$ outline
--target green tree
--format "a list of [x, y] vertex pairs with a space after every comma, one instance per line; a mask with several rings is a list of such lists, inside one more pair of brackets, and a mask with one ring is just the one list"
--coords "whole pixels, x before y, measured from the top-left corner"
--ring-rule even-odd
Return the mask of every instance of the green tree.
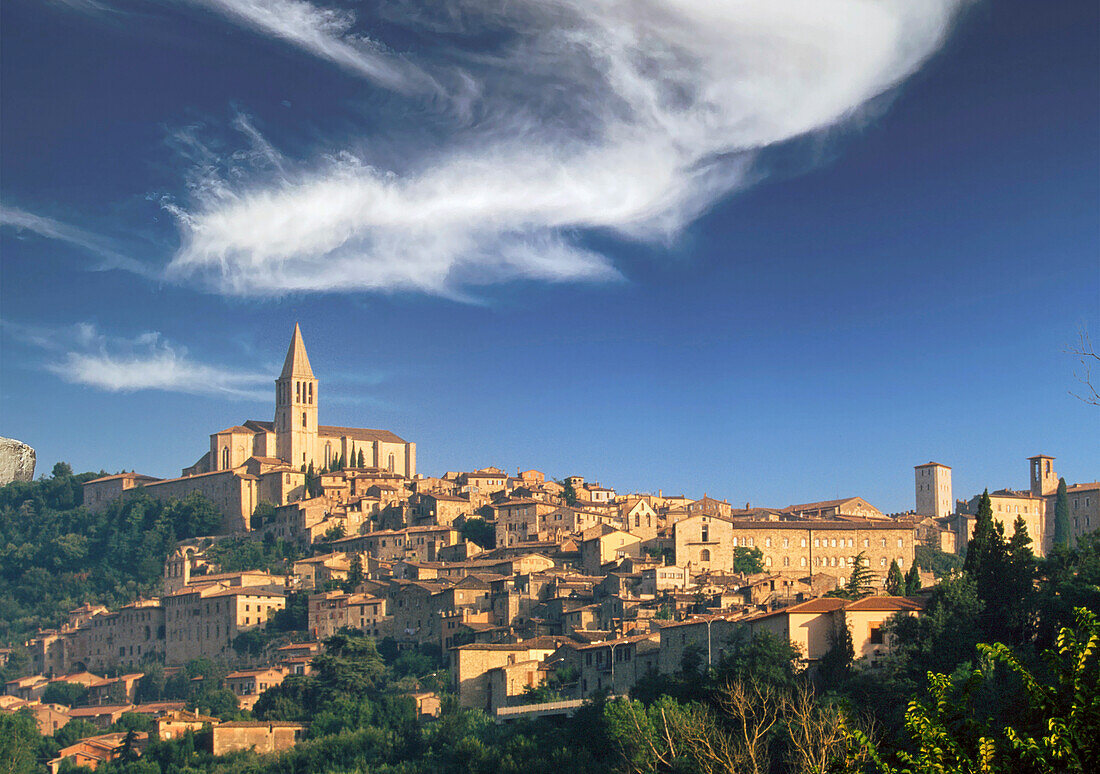
[[915, 548], [915, 562], [921, 570], [932, 573], [936, 578], [941, 578], [952, 572], [961, 570], [963, 566], [963, 559], [960, 555], [946, 552], [936, 547], [918, 543]]
[[829, 594], [829, 596], [835, 596], [850, 599], [859, 599], [873, 593], [876, 581], [875, 577], [870, 568], [863, 551], [851, 558], [851, 574], [845, 586]]
[[261, 500], [255, 509], [250, 520], [250, 526], [253, 531], [258, 531], [274, 519], [276, 507], [272, 503]]
[[364, 453], [363, 449], [359, 449], [358, 456], [357, 467], [361, 469], [366, 467]]
[[27, 709], [12, 713], [0, 713], [0, 770], [5, 774], [37, 774], [39, 767], [36, 754], [42, 740], [33, 715]]
[[996, 554], [996, 543], [997, 533], [993, 518], [992, 504], [987, 488], [981, 496], [971, 538], [968, 542], [963, 570], [977, 582], [984, 572], [988, 572], [987, 566], [992, 561]]
[[1057, 546], [1069, 546], [1072, 534], [1069, 515], [1067, 486], [1064, 478], [1060, 478], [1057, 489], [1055, 504], [1054, 533], [1053, 543]]
[[1041, 564], [1040, 571], [1042, 580], [1039, 586], [1037, 605], [1039, 613], [1037, 643], [1041, 647], [1052, 647], [1061, 628], [1072, 625], [1077, 607], [1100, 611], [1100, 531], [1083, 534], [1071, 549], [1057, 545]]
[[364, 574], [361, 556], [358, 552], [353, 552], [349, 565], [349, 570], [347, 579], [344, 585], [345, 592], [352, 593], [364, 581]]
[[60, 704], [71, 707], [84, 703], [88, 694], [88, 688], [82, 684], [66, 682], [53, 682], [48, 685], [42, 697], [43, 703], [51, 703]]
[[905, 582], [901, 571], [896, 559], [891, 561], [887, 576], [885, 587], [887, 594], [895, 596], [903, 594], [905, 586]]
[[[932, 672], [928, 674], [930, 701], [914, 699], [909, 703], [905, 723], [909, 744], [893, 749], [876, 743], [859, 730], [847, 729], [847, 750], [843, 762], [834, 769], [845, 772], [877, 771], [883, 774], [942, 774], [947, 771], [968, 774], [1052, 774], [1056, 772], [1084, 772], [1100, 770], [1100, 739], [1096, 732], [1100, 725], [1100, 630], [1095, 613], [1078, 608], [1075, 627], [1061, 630], [1055, 646], [1044, 655], [1053, 668], [1049, 678], [1026, 667], [1005, 643], [978, 644], [982, 664], [954, 675]], [[993, 717], [976, 701], [981, 693], [1001, 685], [1012, 692], [1003, 702], [1018, 711], [1018, 716], [1007, 723]]]
[[492, 526], [487, 523], [484, 519], [477, 517], [467, 517], [461, 525], [460, 530], [463, 539], [474, 543], [482, 548], [489, 549], [493, 547], [495, 543], [495, 534]]
[[855, 658], [854, 645], [849, 627], [842, 610], [835, 620], [830, 635], [830, 646], [828, 650], [818, 663], [818, 677], [826, 685], [835, 686], [841, 683], [850, 673]]
[[563, 491], [562, 496], [566, 505], [570, 507], [575, 507], [579, 501], [577, 493], [570, 479], [566, 479], [563, 483]]
[[1006, 547], [1006, 564], [1004, 576], [999, 584], [998, 603], [994, 609], [1000, 609], [1001, 633], [1010, 644], [1019, 645], [1029, 642], [1034, 632], [1035, 618], [1037, 614], [1035, 584], [1037, 572], [1037, 563], [1031, 548], [1032, 543], [1023, 517], [1016, 517], [1013, 535]]
[[973, 581], [965, 573], [950, 575], [943, 579], [933, 592], [923, 614], [919, 616], [897, 616], [886, 624], [887, 633], [893, 642], [892, 670], [899, 678], [917, 683], [929, 671], [951, 672], [960, 664], [975, 657], [977, 643], [984, 638], [979, 622], [985, 607], [978, 595]]
[[903, 596], [911, 596], [917, 593], [922, 588], [922, 584], [918, 565], [914, 562], [904, 576], [903, 591]]
[[257, 657], [263, 653], [264, 649], [270, 640], [260, 628], [252, 628], [240, 633], [232, 641], [232, 646], [237, 655]]
[[734, 548], [733, 553], [733, 571], [738, 573], [747, 574], [761, 573], [765, 571], [763, 559], [763, 552], [758, 547], [743, 547], [739, 546]]

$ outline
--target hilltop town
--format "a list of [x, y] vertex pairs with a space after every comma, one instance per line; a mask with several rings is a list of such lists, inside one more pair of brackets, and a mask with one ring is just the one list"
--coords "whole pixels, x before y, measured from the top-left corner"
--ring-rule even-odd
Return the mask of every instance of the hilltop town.
[[[482, 710], [499, 721], [569, 714], [596, 696], [628, 696], [647, 676], [678, 673], [693, 658], [711, 667], [733, 643], [766, 632], [793, 647], [803, 668], [812, 672], [834, 647], [838, 628], [848, 632], [857, 669], [878, 670], [894, 645], [887, 631], [892, 617], [921, 617], [930, 591], [948, 568], [959, 568], [983, 501], [979, 495], [955, 500], [950, 467], [932, 461], [914, 467], [914, 509], [887, 515], [860, 496], [772, 507], [734, 504], [717, 496], [623, 492], [579, 474], [555, 480], [536, 469], [485, 467], [433, 476], [417, 472], [416, 445], [387, 430], [319, 425], [322, 394], [297, 325], [276, 388], [274, 420], [248, 420], [210, 435], [209, 448], [177, 478], [164, 480], [132, 471], [83, 481], [83, 508], [96, 514], [137, 496], [168, 503], [200, 495], [221, 515], [217, 532], [180, 540], [164, 559], [160, 593], [114, 609], [90, 602], [71, 611], [65, 621], [28, 639], [29, 672], [7, 682], [0, 710], [32, 710], [42, 734], [51, 734], [77, 718], [109, 728], [130, 712], [154, 717], [161, 739], [212, 725], [214, 752], [286, 750], [304, 737], [307, 725], [224, 721], [187, 710], [181, 701], [142, 702], [138, 685], [152, 666], [170, 677], [203, 658], [226, 666], [220, 681], [244, 711], [291, 676], [308, 674], [330, 638], [348, 631], [366, 635], [395, 652], [427, 654], [445, 669], [458, 706]], [[1029, 458], [1029, 487], [988, 492], [994, 522], [1010, 535], [1023, 524], [1039, 557], [1100, 527], [1100, 482], [1060, 485], [1052, 456]], [[93, 766], [121, 755], [124, 734], [93, 736], [64, 749], [58, 757]], [[85, 686], [83, 706], [65, 706], [42, 699], [59, 682]], [[240, 566], [251, 545], [256, 556], [277, 545], [286, 559], [280, 567]], [[441, 712], [438, 691], [412, 690], [418, 716], [430, 718]], [[1054, 517], [1061, 501], [1068, 516], [1060, 527]]]

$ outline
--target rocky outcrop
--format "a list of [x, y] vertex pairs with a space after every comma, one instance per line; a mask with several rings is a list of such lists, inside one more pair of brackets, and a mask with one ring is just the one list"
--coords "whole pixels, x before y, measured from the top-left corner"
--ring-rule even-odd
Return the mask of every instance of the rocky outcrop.
[[0, 437], [0, 486], [16, 481], [29, 481], [33, 480], [36, 461], [36, 455], [34, 449], [25, 443], [12, 439]]

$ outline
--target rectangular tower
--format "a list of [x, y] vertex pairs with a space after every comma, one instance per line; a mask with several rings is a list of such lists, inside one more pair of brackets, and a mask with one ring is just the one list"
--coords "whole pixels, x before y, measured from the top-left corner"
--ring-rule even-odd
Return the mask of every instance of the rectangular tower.
[[950, 467], [934, 462], [915, 467], [916, 514], [938, 518], [952, 514], [953, 494]]
[[1053, 467], [1054, 457], [1045, 455], [1037, 455], [1029, 458], [1030, 468], [1031, 494], [1038, 496], [1047, 496], [1056, 494], [1059, 478]]

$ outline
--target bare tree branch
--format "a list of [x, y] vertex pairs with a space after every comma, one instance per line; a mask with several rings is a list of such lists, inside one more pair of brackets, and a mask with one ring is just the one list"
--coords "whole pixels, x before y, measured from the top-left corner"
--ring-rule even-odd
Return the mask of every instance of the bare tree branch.
[[1077, 344], [1069, 348], [1067, 352], [1074, 355], [1078, 358], [1081, 365], [1079, 370], [1075, 370], [1075, 377], [1084, 385], [1085, 389], [1081, 394], [1071, 391], [1070, 394], [1090, 405], [1100, 406], [1100, 394], [1097, 383], [1093, 381], [1091, 370], [1094, 365], [1100, 364], [1100, 355], [1096, 351], [1087, 329], [1083, 327], [1079, 332], [1079, 339]]

